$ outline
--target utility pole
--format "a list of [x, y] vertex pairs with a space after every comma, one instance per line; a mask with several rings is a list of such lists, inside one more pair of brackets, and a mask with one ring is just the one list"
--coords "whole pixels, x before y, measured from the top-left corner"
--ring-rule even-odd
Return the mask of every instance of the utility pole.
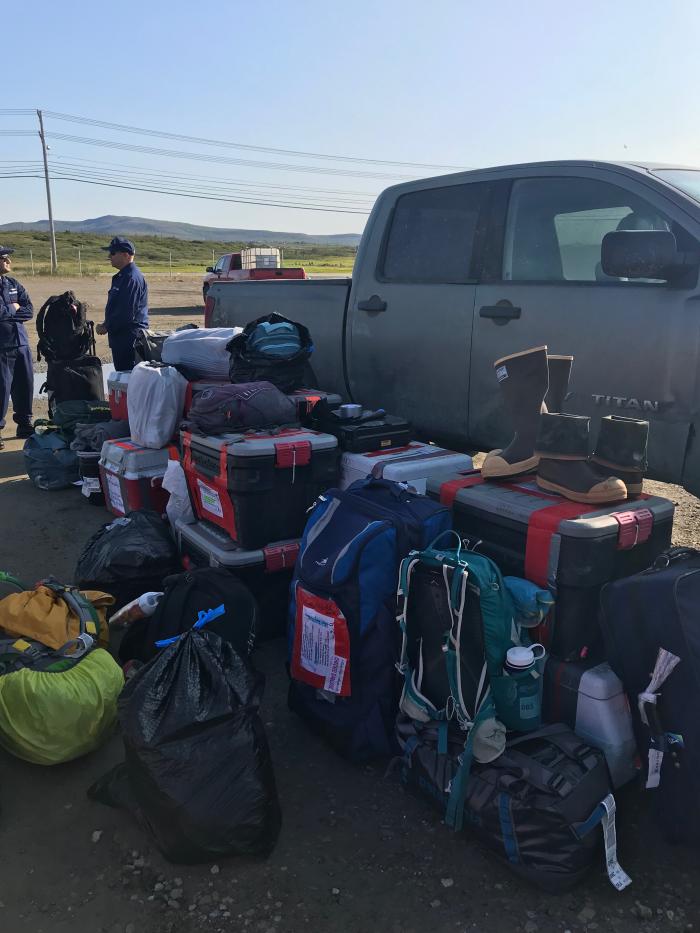
[[39, 125], [39, 135], [41, 140], [45, 177], [51, 246], [51, 260], [52, 274], [57, 274], [57, 256], [55, 234], [52, 207], [47, 152], [44, 129], [42, 110], [37, 110]]

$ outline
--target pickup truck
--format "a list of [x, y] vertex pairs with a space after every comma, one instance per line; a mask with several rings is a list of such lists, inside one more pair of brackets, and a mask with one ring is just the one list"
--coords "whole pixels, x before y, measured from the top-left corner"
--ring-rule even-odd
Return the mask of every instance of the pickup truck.
[[226, 281], [252, 281], [276, 278], [295, 279], [306, 279], [306, 271], [301, 267], [282, 267], [280, 253], [277, 248], [258, 248], [254, 247], [222, 255], [213, 266], [207, 267], [203, 280], [203, 298], [206, 302], [209, 287], [213, 282]]
[[208, 319], [213, 326], [242, 325], [274, 310], [309, 327], [316, 347], [312, 361], [321, 388], [411, 419], [418, 437], [466, 450], [488, 450], [505, 444], [513, 432], [501, 402], [492, 362], [505, 355], [546, 343], [551, 353], [576, 355], [565, 411], [592, 417], [591, 436], [595, 439], [599, 417], [610, 413], [650, 419], [649, 475], [700, 494], [700, 170], [645, 164], [569, 161], [517, 165], [465, 172], [395, 185], [380, 193], [364, 230], [351, 278], [212, 285], [207, 299]]

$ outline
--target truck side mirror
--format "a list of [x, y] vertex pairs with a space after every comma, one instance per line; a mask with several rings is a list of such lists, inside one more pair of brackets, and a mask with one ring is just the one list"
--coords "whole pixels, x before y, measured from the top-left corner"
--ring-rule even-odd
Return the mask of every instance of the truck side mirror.
[[212, 273], [215, 271], [213, 267], [212, 266], [209, 266], [205, 268], [207, 273]]
[[603, 272], [607, 275], [632, 279], [639, 278], [669, 280], [685, 265], [683, 255], [678, 253], [676, 239], [672, 232], [663, 230], [627, 230], [610, 232], [603, 237], [601, 252], [601, 264]]

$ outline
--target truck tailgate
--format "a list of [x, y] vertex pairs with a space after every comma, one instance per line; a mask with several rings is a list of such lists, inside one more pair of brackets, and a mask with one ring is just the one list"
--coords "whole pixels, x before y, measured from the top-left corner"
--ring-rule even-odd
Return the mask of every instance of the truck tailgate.
[[345, 379], [344, 348], [345, 319], [351, 280], [347, 278], [273, 281], [221, 282], [212, 284], [207, 297], [207, 303], [210, 308], [209, 324], [214, 327], [229, 326], [240, 326], [275, 311], [306, 326], [310, 331], [315, 347], [311, 362], [321, 388], [347, 396], [348, 390]]

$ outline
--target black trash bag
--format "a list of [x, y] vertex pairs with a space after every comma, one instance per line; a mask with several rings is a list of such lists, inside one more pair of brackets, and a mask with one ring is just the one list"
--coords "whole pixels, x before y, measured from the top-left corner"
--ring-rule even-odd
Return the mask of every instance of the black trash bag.
[[198, 630], [189, 632], [169, 646], [127, 683], [117, 703], [127, 759], [88, 789], [88, 797], [110, 805], [134, 810], [164, 856], [172, 862], [191, 863], [212, 861], [230, 855], [268, 856], [276, 843], [281, 824], [281, 813], [266, 735], [258, 711], [265, 678], [212, 631]]
[[115, 597], [114, 611], [147, 591], [162, 591], [163, 578], [178, 571], [178, 555], [167, 524], [157, 512], [144, 510], [132, 512], [128, 516], [116, 519], [105, 525], [88, 540], [78, 560], [73, 580], [81, 589], [97, 589], [109, 593]]
[[[309, 363], [309, 359], [314, 349], [310, 333], [306, 327], [290, 320], [275, 312], [248, 323], [244, 329], [226, 345], [231, 356], [229, 374], [231, 383], [270, 382], [284, 393], [290, 393], [301, 387], [315, 387], [316, 380]], [[299, 350], [291, 356], [285, 357], [270, 355], [251, 348], [251, 342], [259, 325], [264, 324], [284, 324], [291, 324], [296, 329], [299, 342]]]
[[164, 594], [152, 616], [133, 622], [127, 629], [119, 647], [119, 657], [122, 664], [134, 659], [146, 663], [158, 653], [157, 641], [180, 635], [192, 628], [201, 612], [224, 605], [225, 612], [206, 624], [206, 630], [217, 634], [232, 645], [240, 655], [249, 656], [255, 645], [258, 611], [256, 599], [244, 583], [228, 571], [220, 568], [205, 567], [167, 577], [163, 582]]

